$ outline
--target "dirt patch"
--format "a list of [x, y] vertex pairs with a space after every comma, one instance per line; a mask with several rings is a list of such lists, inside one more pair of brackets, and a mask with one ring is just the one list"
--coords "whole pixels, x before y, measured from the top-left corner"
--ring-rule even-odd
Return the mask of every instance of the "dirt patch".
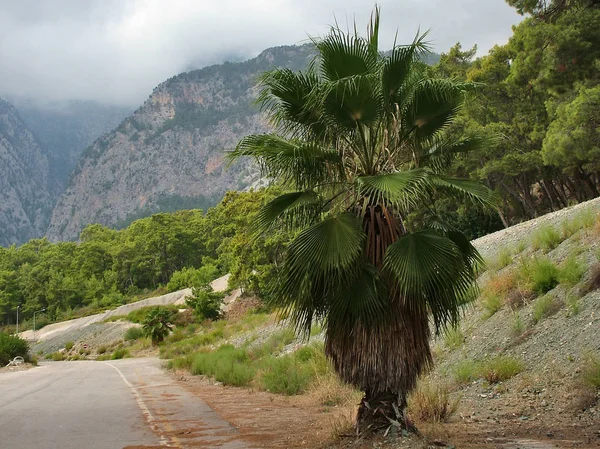
[[600, 422], [593, 412], [574, 414], [561, 410], [556, 412], [542, 410], [546, 407], [532, 407], [530, 398], [522, 394], [506, 395], [489, 394], [489, 398], [483, 398], [485, 388], [474, 386], [472, 391], [466, 392], [457, 415], [450, 422], [433, 424], [423, 423], [417, 424], [423, 436], [385, 437], [358, 439], [353, 436], [350, 428], [336, 439], [335, 432], [351, 422], [352, 409], [340, 407], [324, 407], [309, 396], [296, 396], [288, 397], [241, 388], [229, 387], [181, 372], [171, 373], [184, 388], [203, 399], [224, 419], [237, 428], [241, 440], [260, 448], [382, 449], [479, 448], [517, 449], [600, 448]]
[[305, 397], [299, 396], [288, 397], [260, 391], [225, 386], [213, 383], [201, 377], [191, 376], [186, 373], [179, 372], [172, 374], [184, 388], [201, 398], [223, 418], [236, 427], [239, 432], [240, 439], [258, 448], [315, 448], [324, 447], [331, 440], [334, 423], [346, 410], [336, 407], [325, 407]]

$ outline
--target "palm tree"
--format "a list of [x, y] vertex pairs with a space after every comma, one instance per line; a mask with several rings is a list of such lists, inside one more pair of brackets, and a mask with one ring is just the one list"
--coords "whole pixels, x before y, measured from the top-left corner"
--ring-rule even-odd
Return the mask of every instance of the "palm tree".
[[[421, 58], [427, 47], [421, 35], [410, 45], [396, 46], [384, 56], [378, 49], [379, 11], [376, 7], [365, 37], [333, 27], [328, 35], [314, 42], [318, 54], [307, 70], [299, 73], [280, 68], [264, 74], [259, 99], [277, 133], [244, 137], [230, 156], [233, 160], [247, 155], [256, 159], [264, 175], [285, 185], [289, 190], [266, 205], [257, 216], [256, 229], [262, 233], [281, 225], [298, 231], [288, 250], [272, 296], [301, 332], [308, 332], [314, 319], [324, 322], [326, 354], [341, 379], [365, 392], [357, 416], [358, 430], [380, 430], [393, 425], [410, 428], [405, 415], [407, 396], [422, 373], [432, 364], [430, 321], [437, 332], [457, 322], [461, 306], [476, 294], [475, 281], [480, 256], [462, 233], [444, 224], [435, 214], [435, 199], [445, 196], [465, 196], [483, 203], [493, 203], [493, 194], [482, 185], [466, 180], [449, 178], [441, 173], [455, 155], [473, 149], [482, 142], [474, 137], [450, 138], [447, 131], [472, 85], [449, 80], [429, 78]], [[418, 227], [408, 219], [411, 211], [428, 209], [428, 219]]]
[[147, 314], [143, 322], [143, 328], [144, 334], [148, 337], [150, 337], [153, 345], [158, 345], [168, 336], [173, 326], [170, 324], [171, 314], [168, 310], [160, 307], [153, 307]]

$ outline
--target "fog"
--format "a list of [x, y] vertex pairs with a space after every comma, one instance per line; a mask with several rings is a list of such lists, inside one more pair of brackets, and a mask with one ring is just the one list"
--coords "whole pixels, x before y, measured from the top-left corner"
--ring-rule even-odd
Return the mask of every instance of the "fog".
[[[373, 6], [371, 2], [351, 0], [222, 0], [217, 2], [204, 0], [56, 0], [52, 1], [26, 0], [0, 0], [0, 95], [27, 97], [42, 101], [91, 100], [112, 104], [138, 106], [160, 82], [183, 71], [229, 60], [241, 60], [255, 56], [267, 47], [307, 42], [307, 36], [323, 35], [335, 20], [344, 27], [356, 18], [360, 30], [364, 30]], [[418, 29], [431, 31], [429, 38], [435, 51], [443, 52], [459, 40], [467, 48], [477, 43], [480, 55], [486, 53], [493, 45], [505, 43], [511, 34], [511, 26], [521, 19], [503, 0], [431, 0], [427, 2], [412, 0], [383, 0], [378, 2], [382, 10], [381, 48], [391, 48], [397, 30], [399, 43], [411, 41]]]

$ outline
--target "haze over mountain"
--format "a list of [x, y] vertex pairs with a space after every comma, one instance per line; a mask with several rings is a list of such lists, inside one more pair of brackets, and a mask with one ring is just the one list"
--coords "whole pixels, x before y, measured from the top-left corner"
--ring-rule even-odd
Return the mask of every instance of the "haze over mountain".
[[[89, 100], [137, 108], [157, 84], [178, 73], [230, 60], [246, 60], [273, 46], [303, 43], [311, 36], [323, 35], [335, 19], [343, 28], [354, 19], [360, 24], [365, 24], [374, 4], [357, 0], [296, 0], [249, 2], [238, 0], [225, 0], [217, 3], [191, 0], [129, 0], [59, 0], [52, 2], [0, 0], [0, 40], [7, 45], [0, 46], [0, 97], [16, 96], [34, 98], [46, 101]], [[523, 19], [503, 1], [435, 0], [426, 3], [416, 0], [379, 0], [384, 19], [381, 25], [381, 42], [393, 43], [396, 32], [400, 43], [411, 42], [418, 30], [432, 29], [429, 37], [433, 50], [439, 53], [445, 51], [459, 40], [465, 48], [477, 43], [482, 54], [495, 44], [506, 42], [511, 33], [511, 26]]]

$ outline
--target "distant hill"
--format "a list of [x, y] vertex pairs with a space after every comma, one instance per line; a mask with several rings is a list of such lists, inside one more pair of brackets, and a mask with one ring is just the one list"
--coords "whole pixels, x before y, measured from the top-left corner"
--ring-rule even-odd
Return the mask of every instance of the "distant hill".
[[51, 180], [49, 162], [36, 139], [12, 104], [0, 98], [0, 246], [7, 246], [13, 243], [19, 243], [43, 235], [49, 220], [53, 204], [52, 197], [56, 195], [58, 188]]
[[242, 189], [256, 179], [256, 168], [250, 165], [238, 164], [225, 171], [224, 151], [232, 148], [246, 134], [263, 132], [268, 129], [266, 121], [254, 103], [257, 93], [256, 84], [260, 74], [275, 67], [287, 67], [297, 70], [305, 67], [313, 55], [311, 45], [278, 47], [266, 50], [257, 57], [241, 63], [226, 63], [184, 73], [170, 79], [159, 85], [144, 104], [113, 131], [99, 139], [86, 150], [71, 177], [70, 183], [56, 205], [47, 234], [52, 240], [76, 239], [85, 225], [96, 222], [113, 227], [125, 226], [134, 219], [156, 212], [190, 208], [205, 208], [215, 205], [227, 190]]
[[10, 98], [11, 102], [17, 109], [21, 118], [36, 138], [42, 150], [48, 158], [50, 166], [50, 176], [62, 192], [68, 183], [69, 177], [84, 150], [88, 147], [99, 137], [115, 128], [125, 118], [132, 113], [133, 108], [120, 106], [102, 104], [91, 101], [68, 101], [56, 104], [42, 104], [35, 100], [19, 98]]

